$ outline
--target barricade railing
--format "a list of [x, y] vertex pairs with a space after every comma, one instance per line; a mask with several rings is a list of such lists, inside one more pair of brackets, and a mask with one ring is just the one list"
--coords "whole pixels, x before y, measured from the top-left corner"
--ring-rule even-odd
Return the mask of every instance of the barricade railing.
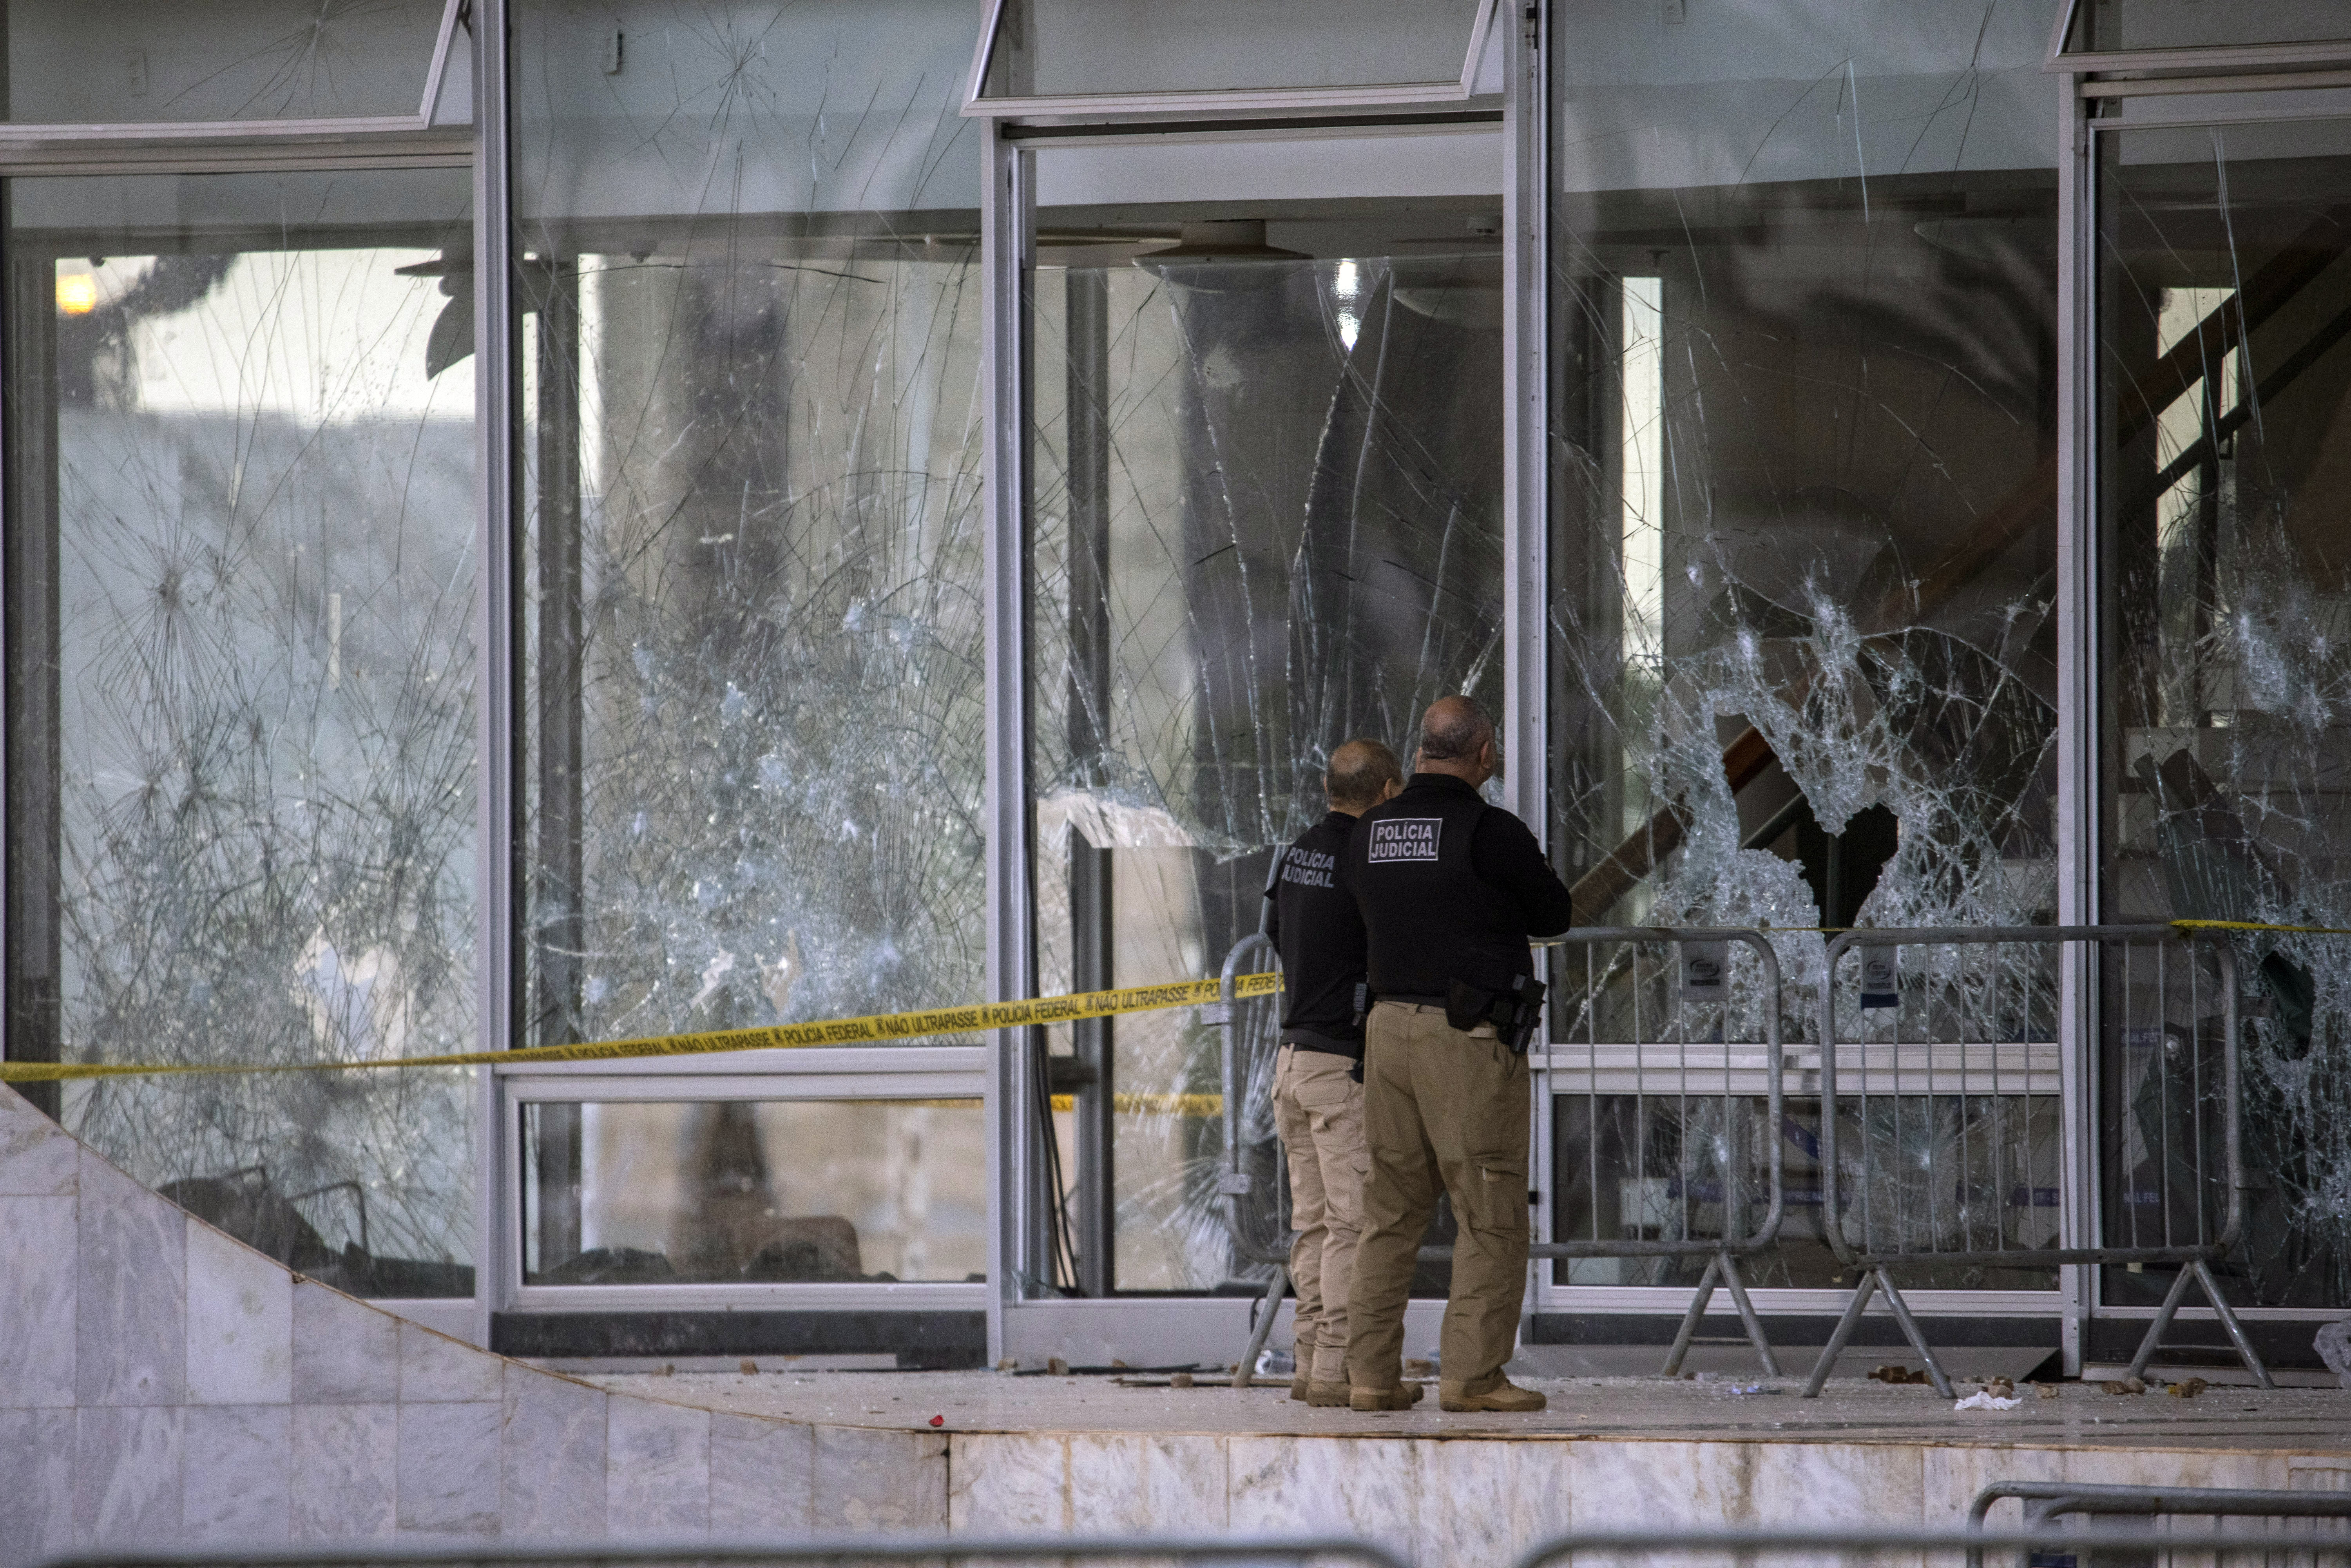
[[[1551, 1192], [1552, 1237], [1530, 1247], [1531, 1260], [1704, 1260], [1704, 1267], [1662, 1372], [1676, 1375], [1718, 1289], [1728, 1292], [1767, 1376], [1780, 1375], [1777, 1360], [1738, 1263], [1773, 1246], [1785, 1210], [1781, 974], [1771, 942], [1755, 929], [1614, 927], [1577, 931], [1537, 945], [1563, 950], [1551, 964], [1549, 1047], [1538, 1046], [1552, 1081], [1541, 1114], [1555, 1115], [1564, 1097], [1581, 1107], [1587, 1149], [1578, 1206]], [[1211, 1020], [1221, 1026], [1225, 1166], [1219, 1181], [1237, 1256], [1275, 1269], [1234, 1382], [1248, 1385], [1287, 1285], [1288, 1239], [1259, 1236], [1243, 1202], [1256, 1183], [1243, 1164], [1243, 1097], [1257, 1077], [1244, 1058], [1236, 983], [1245, 959], [1270, 943], [1254, 934], [1236, 944], [1222, 967], [1222, 1000]], [[1427, 1260], [1449, 1260], [1451, 1248], [1425, 1248]], [[1561, 1073], [1582, 1082], [1562, 1095]], [[1621, 1135], [1597, 1136], [1604, 1123]]]
[[1777, 1360], [1738, 1264], [1774, 1246], [1785, 1210], [1782, 989], [1776, 953], [1763, 933], [1749, 928], [1595, 927], [1540, 943], [1552, 948], [1547, 1115], [1580, 1117], [1582, 1182], [1547, 1197], [1552, 1238], [1530, 1249], [1535, 1260], [1706, 1261], [1661, 1373], [1676, 1376], [1718, 1288], [1727, 1291], [1766, 1375], [1780, 1375]]
[[[1982, 1531], [1994, 1504], [2010, 1499], [2021, 1502], [2021, 1529], [2036, 1533], [2062, 1516], [2097, 1518], [2132, 1517], [2248, 1518], [2269, 1520], [2335, 1520], [2351, 1522], [2351, 1492], [2087, 1484], [2053, 1481], [1997, 1480], [1985, 1487], [1973, 1500], [1966, 1521], [1970, 1531]], [[1981, 1568], [1980, 1550], [1972, 1552], [1967, 1568]], [[2019, 1557], [2016, 1568], [2030, 1568], [2030, 1558]], [[2338, 1543], [2351, 1542], [2351, 1530], [2337, 1537]]]
[[[1252, 1100], [1249, 1091], [1256, 1076], [1238, 1040], [1243, 1016], [1236, 988], [1245, 959], [1258, 953], [1276, 970], [1280, 960], [1272, 941], [1261, 932], [1245, 936], [1231, 947], [1220, 969], [1220, 997], [1202, 1019], [1219, 1028], [1223, 1162], [1218, 1185], [1234, 1252], [1242, 1261], [1272, 1266], [1272, 1277], [1253, 1317], [1249, 1343], [1233, 1374], [1233, 1387], [1249, 1386], [1290, 1282], [1288, 1265], [1293, 1234], [1287, 1225], [1286, 1180], [1280, 1160], [1272, 1176], [1280, 1229], [1278, 1236], [1260, 1237], [1253, 1227], [1246, 1200], [1255, 1188], [1255, 1177], [1244, 1166], [1244, 1127]], [[1282, 996], [1278, 992], [1263, 1000], [1272, 1019], [1279, 1019]], [[1279, 1040], [1279, 1029], [1267, 1031], [1269, 1040]]]
[[[2179, 1270], [2130, 1367], [2139, 1375], [2166, 1334], [2191, 1280], [2199, 1283], [2240, 1356], [2262, 1387], [2272, 1381], [2210, 1271], [2240, 1235], [2243, 1200], [2236, 966], [2231, 946], [2164, 925], [1865, 929], [1839, 934], [1827, 946], [1819, 1010], [1823, 1228], [1838, 1263], [1858, 1276], [1846, 1307], [1803, 1392], [1816, 1396], [1875, 1294], [1881, 1293], [1939, 1394], [1951, 1397], [1951, 1384], [1894, 1277], [1924, 1270], [2044, 1271], [2068, 1265], [2165, 1264]], [[2124, 1051], [2131, 1082], [2113, 1086], [2126, 1111], [2116, 1150], [2126, 1191], [2152, 1190], [2161, 1219], [2094, 1245], [2065, 1245], [2061, 1201], [2065, 1185], [2059, 1005], [2063, 954], [2076, 946], [2092, 953], [2101, 1030], [2145, 1049]]]
[[2351, 1540], [2333, 1532], [2278, 1536], [2211, 1531], [2184, 1531], [2116, 1526], [2062, 1529], [2053, 1521], [2032, 1528], [1991, 1531], [1947, 1530], [1632, 1529], [1579, 1531], [1546, 1541], [1520, 1555], [1514, 1568], [1965, 1568], [1983, 1552], [2015, 1553], [2017, 1560], [2055, 1568], [2351, 1568]]
[[1211, 1539], [1175, 1536], [1102, 1538], [1041, 1535], [1017, 1538], [869, 1534], [791, 1541], [677, 1540], [665, 1542], [511, 1543], [493, 1541], [249, 1550], [91, 1550], [50, 1559], [43, 1568], [371, 1568], [374, 1565], [594, 1565], [598, 1568], [632, 1568], [636, 1564], [830, 1565], [834, 1568], [885, 1563], [1062, 1565], [1128, 1563], [1295, 1565], [1299, 1568], [1406, 1568], [1401, 1559], [1382, 1546], [1349, 1538], [1237, 1534]]

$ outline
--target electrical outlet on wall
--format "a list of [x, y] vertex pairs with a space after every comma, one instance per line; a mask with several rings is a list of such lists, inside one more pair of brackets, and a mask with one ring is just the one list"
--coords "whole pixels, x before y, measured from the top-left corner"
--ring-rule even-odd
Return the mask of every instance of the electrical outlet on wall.
[[124, 83], [127, 95], [132, 97], [142, 97], [146, 95], [149, 84], [147, 62], [143, 51], [131, 50], [124, 57]]

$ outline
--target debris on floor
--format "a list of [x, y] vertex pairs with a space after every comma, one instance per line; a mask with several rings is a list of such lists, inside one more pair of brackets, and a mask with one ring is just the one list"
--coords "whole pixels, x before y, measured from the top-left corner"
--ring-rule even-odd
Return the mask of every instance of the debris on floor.
[[1930, 1379], [1924, 1368], [1915, 1369], [1894, 1364], [1886, 1364], [1876, 1368], [1867, 1375], [1870, 1379], [1891, 1385], [1929, 1384]]
[[1981, 1410], [1993, 1411], [2013, 1409], [2022, 1402], [2017, 1397], [2002, 1397], [1987, 1389], [1954, 1402], [1954, 1411]]

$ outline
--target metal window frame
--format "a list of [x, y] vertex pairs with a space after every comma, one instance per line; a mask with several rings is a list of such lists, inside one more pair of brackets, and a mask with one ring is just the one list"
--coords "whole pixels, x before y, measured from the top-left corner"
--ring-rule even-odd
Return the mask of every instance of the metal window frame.
[[[476, 507], [476, 1050], [507, 1050], [516, 1033], [513, 966], [516, 931], [514, 788], [519, 672], [515, 664], [516, 491], [520, 480], [514, 465], [516, 317], [513, 308], [508, 20], [507, 0], [473, 0], [474, 92]], [[489, 1345], [494, 1315], [503, 1308], [507, 1258], [519, 1261], [520, 1230], [507, 1223], [505, 1132], [496, 1072], [477, 1070], [475, 1138], [475, 1228], [473, 1340]]]
[[[1548, 852], [1549, 491], [1548, 485], [1549, 178], [1548, 7], [1536, 4], [1516, 10], [1504, 42], [1504, 358], [1503, 609], [1504, 629], [1503, 800]], [[1548, 1196], [1531, 1216], [1531, 1234], [1539, 1243], [1555, 1241], [1550, 1171], [1555, 1168], [1547, 1034], [1540, 1061], [1531, 1061], [1530, 1186]], [[1530, 1269], [1525, 1311], [1542, 1308], [1556, 1269]], [[1539, 973], [1548, 979], [1552, 948], [1538, 953]], [[1471, 70], [1483, 48], [1482, 40], [1472, 51]]]
[[[1005, 136], [1000, 120], [982, 122], [982, 379], [985, 429], [983, 590], [986, 751], [984, 864], [987, 991], [991, 1000], [1012, 1000], [1032, 994], [1035, 978], [1026, 674], [1027, 520], [1024, 500], [1028, 382], [1022, 281], [1034, 245], [1033, 155]], [[1029, 1129], [1036, 1113], [1028, 1062], [1035, 1031], [1012, 1028], [996, 1032], [987, 1062], [990, 1267], [987, 1298], [987, 1357], [992, 1365], [1006, 1356], [1006, 1314], [1022, 1301], [1021, 1281], [1034, 1247], [1036, 1167]]]
[[165, 146], [208, 142], [246, 145], [308, 141], [336, 142], [349, 138], [378, 136], [387, 132], [432, 131], [462, 15], [474, 0], [445, 0], [417, 110], [413, 114], [261, 120], [29, 123], [0, 125], [0, 150], [12, 151], [21, 146], [47, 147], [99, 144]]
[[[2108, 138], [2133, 131], [2347, 118], [2304, 106], [2264, 110], [2251, 103], [2226, 104], [2198, 113], [2192, 83], [2166, 83], [2185, 99], [2182, 113], [2136, 120], [2100, 118], [2082, 92], [2064, 94], [2066, 162], [2061, 182], [2060, 283], [2060, 697], [2095, 704], [2099, 693], [2097, 603], [2105, 570], [2098, 548], [2099, 443], [2097, 437], [2099, 298], [2096, 265], [2103, 145]], [[2068, 1152], [2068, 1178], [2080, 1172], [2080, 1186], [2069, 1192], [2065, 1217], [2085, 1247], [2101, 1240], [2104, 1174], [2092, 1123], [2098, 1103], [2097, 975], [2087, 954], [2075, 954], [2065, 974], [2062, 1019], [2079, 1032], [2065, 1062], [2077, 1078], [2077, 1102], [2065, 1110], [2064, 1135], [2081, 1146]], [[2087, 922], [2103, 918], [2101, 878], [2105, 852], [2097, 734], [2083, 725], [2066, 723], [2060, 706], [2060, 919], [2069, 893]], [[2067, 1270], [2066, 1375], [2080, 1376], [2090, 1322], [2152, 1319], [2158, 1308], [2105, 1303], [2102, 1268], [2079, 1264]], [[2232, 1310], [2247, 1321], [2317, 1321], [2340, 1309], [2239, 1307]], [[2215, 1320], [2212, 1309], [2180, 1306], [2176, 1316], [2187, 1320]], [[2072, 865], [2066, 865], [2066, 824], [2073, 825]], [[2100, 712], [2092, 705], [2076, 710], [2086, 717]], [[2069, 810], [2063, 792], [2074, 790]]]
[[[994, 1051], [974, 1046], [816, 1049], [611, 1063], [517, 1062], [490, 1069], [495, 1122], [502, 1146], [495, 1187], [504, 1194], [496, 1287], [501, 1311], [547, 1316], [613, 1312], [967, 1310], [983, 1305], [994, 1293], [991, 1283], [954, 1281], [885, 1282], [772, 1282], [527, 1286], [522, 1275], [524, 1144], [519, 1133], [521, 1108], [542, 1102], [601, 1103], [955, 1100], [973, 1102], [987, 1116], [993, 1108]], [[996, 1236], [991, 1160], [989, 1217], [985, 1232], [992, 1254]]]
[[[2083, 324], [2094, 321], [2095, 221], [2088, 105], [2075, 90], [2058, 94], [2057, 436], [2056, 515], [2058, 656], [2057, 917], [2060, 925], [2091, 925], [2102, 918], [2098, 875], [2102, 859], [2098, 781], [2097, 566], [2094, 465], [2096, 449], [2088, 390], [2095, 373]], [[2077, 943], [2059, 955], [2061, 1246], [2090, 1247], [2100, 1241], [2098, 1140], [2089, 1124], [2097, 1100], [2097, 954]], [[2097, 1269], [2077, 1263], [2060, 1267], [2062, 1366], [2065, 1375], [2079, 1377], [2095, 1301]]]
[[1171, 89], [1134, 93], [1094, 93], [992, 98], [983, 95], [1008, 0], [983, 0], [983, 21], [961, 113], [967, 117], [993, 119], [1065, 116], [1134, 118], [1203, 113], [1218, 115], [1326, 113], [1334, 110], [1467, 101], [1472, 97], [1475, 78], [1498, 16], [1500, 0], [1479, 0], [1462, 70], [1456, 79], [1332, 87], [1240, 89]]
[[[476, 245], [499, 233], [487, 215], [504, 214], [503, 141], [490, 158], [479, 105], [488, 79], [481, 65], [487, 26], [473, 28], [475, 97], [471, 124], [434, 125], [465, 0], [446, 0], [419, 111], [413, 116], [348, 117], [304, 120], [0, 125], [0, 179], [472, 168]], [[493, 1209], [482, 1163], [476, 1165], [476, 1289], [471, 1297], [380, 1300], [378, 1304], [487, 1344], [491, 1304], [484, 1287], [486, 1249], [477, 1226]], [[475, 610], [477, 724], [487, 739], [495, 645], [482, 634], [496, 622], [496, 559], [487, 550], [489, 510], [477, 515], [478, 576]], [[502, 358], [486, 340], [476, 356], [477, 486], [486, 495], [492, 402], [483, 394]], [[502, 303], [486, 266], [475, 277], [476, 319], [486, 338]], [[477, 769], [479, 857], [493, 855], [489, 792], [496, 776]], [[493, 900], [486, 881], [481, 885], [477, 964], [486, 965]], [[475, 16], [502, 24], [506, 0], [471, 0]], [[476, 1161], [494, 1155], [486, 1119], [477, 1112]], [[477, 1041], [486, 1047], [503, 1036], [483, 1020]], [[0, 817], [5, 815], [5, 748], [0, 748]], [[491, 1089], [486, 1073], [477, 1106], [486, 1106]], [[0, 1059], [5, 1059], [5, 1019], [0, 1019]], [[488, 190], [493, 170], [500, 179], [497, 193]], [[477, 1006], [486, 976], [477, 974]]]
[[2340, 40], [2227, 46], [2193, 46], [2117, 51], [2067, 51], [2066, 42], [2085, 0], [2068, 0], [2059, 12], [2043, 69], [2071, 74], [2114, 71], [2171, 70], [2201, 73], [2223, 68], [2249, 68], [2351, 62], [2351, 32]]

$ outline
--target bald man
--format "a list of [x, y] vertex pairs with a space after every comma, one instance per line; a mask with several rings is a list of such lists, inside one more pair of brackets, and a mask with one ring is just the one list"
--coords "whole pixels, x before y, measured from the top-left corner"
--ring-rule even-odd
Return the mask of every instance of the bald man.
[[1355, 738], [1333, 751], [1323, 779], [1330, 811], [1285, 852], [1266, 895], [1270, 902], [1265, 929], [1280, 956], [1284, 973], [1283, 1014], [1271, 1095], [1276, 1125], [1286, 1150], [1292, 1196], [1290, 1274], [1296, 1291], [1296, 1364], [1290, 1396], [1321, 1406], [1344, 1406], [1352, 1396], [1345, 1371], [1349, 1290], [1361, 1225], [1363, 1184], [1367, 1168], [1360, 1065], [1364, 1044], [1354, 996], [1364, 978], [1364, 934], [1353, 899], [1337, 886], [1338, 865], [1360, 813], [1399, 792], [1402, 775], [1395, 754], [1379, 741]]
[[1441, 1190], [1450, 1195], [1458, 1229], [1441, 1341], [1440, 1404], [1445, 1410], [1524, 1413], [1543, 1409], [1543, 1395], [1510, 1385], [1501, 1369], [1515, 1349], [1529, 1245], [1530, 1075], [1523, 1051], [1536, 1012], [1530, 937], [1563, 932], [1573, 918], [1570, 895], [1522, 821], [1479, 795], [1499, 766], [1493, 723], [1474, 701], [1453, 695], [1426, 710], [1416, 771], [1398, 796], [1363, 813], [1342, 862], [1342, 881], [1363, 916], [1371, 1008], [1366, 1027], [1364, 1124], [1372, 1164], [1349, 1305], [1350, 1406], [1361, 1412], [1406, 1408], [1420, 1392], [1402, 1385], [1403, 1319], [1418, 1249]]

